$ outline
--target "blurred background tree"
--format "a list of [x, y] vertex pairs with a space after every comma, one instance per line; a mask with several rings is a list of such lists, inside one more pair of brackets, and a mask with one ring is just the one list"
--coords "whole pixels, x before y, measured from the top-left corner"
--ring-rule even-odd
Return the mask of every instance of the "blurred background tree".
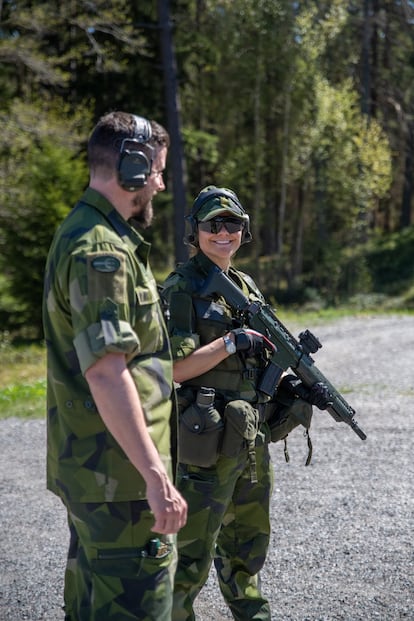
[[100, 115], [112, 109], [123, 109], [158, 120], [168, 128], [173, 139], [168, 166], [167, 191], [156, 199], [156, 220], [146, 235], [153, 244], [152, 261], [160, 278], [185, 256], [183, 215], [200, 189], [210, 183], [233, 188], [251, 215], [254, 243], [241, 248], [237, 264], [254, 274], [271, 301], [336, 305], [358, 294], [377, 292], [387, 294], [399, 288], [405, 305], [410, 306], [414, 262], [402, 263], [414, 249], [412, 220], [414, 149], [414, 13], [410, 0], [303, 0], [167, 0], [131, 2], [126, 0], [58, 1], [3, 0], [0, 4], [0, 268], [0, 315], [4, 328], [15, 330], [25, 325], [41, 336], [40, 307], [44, 260], [55, 229], [88, 182], [85, 155], [86, 138]]

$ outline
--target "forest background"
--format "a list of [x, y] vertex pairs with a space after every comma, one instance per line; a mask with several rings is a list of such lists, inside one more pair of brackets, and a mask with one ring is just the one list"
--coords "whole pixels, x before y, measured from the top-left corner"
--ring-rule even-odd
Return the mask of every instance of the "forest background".
[[414, 150], [414, 3], [410, 0], [112, 0], [47, 0], [0, 0], [0, 341], [24, 335], [41, 339], [41, 300], [45, 259], [54, 231], [89, 182], [84, 152], [89, 133], [101, 114], [118, 108], [157, 120], [169, 129], [172, 141], [167, 168], [167, 191], [156, 197], [154, 225], [145, 234], [152, 243], [152, 264], [160, 280], [186, 255], [184, 216], [201, 188], [211, 183], [234, 189], [250, 215], [254, 242], [241, 248], [236, 265], [252, 274], [272, 303], [318, 309], [339, 306], [410, 310], [414, 308], [414, 228], [412, 221]]

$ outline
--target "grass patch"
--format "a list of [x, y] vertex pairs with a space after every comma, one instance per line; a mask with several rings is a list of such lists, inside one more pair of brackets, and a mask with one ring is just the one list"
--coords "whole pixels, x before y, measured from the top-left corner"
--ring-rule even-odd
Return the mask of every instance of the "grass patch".
[[0, 390], [0, 419], [9, 417], [32, 418], [39, 418], [45, 416], [46, 406], [46, 380], [41, 380], [30, 384], [20, 384], [9, 386]]
[[0, 341], [0, 353], [2, 362], [0, 370], [0, 419], [14, 416], [26, 418], [44, 417], [46, 409], [46, 354], [44, 345], [40, 343], [25, 345], [11, 345], [7, 339], [7, 335], [3, 334], [3, 338]]

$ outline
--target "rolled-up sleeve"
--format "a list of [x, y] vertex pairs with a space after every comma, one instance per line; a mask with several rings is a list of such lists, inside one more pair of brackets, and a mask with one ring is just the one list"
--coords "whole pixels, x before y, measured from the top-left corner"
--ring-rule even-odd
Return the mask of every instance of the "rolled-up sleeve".
[[130, 307], [128, 300], [128, 279], [125, 254], [115, 251], [100, 251], [74, 256], [71, 262], [70, 277], [70, 303], [74, 333], [74, 345], [82, 373], [107, 353], [122, 353], [129, 357], [140, 352], [140, 341], [131, 324]]

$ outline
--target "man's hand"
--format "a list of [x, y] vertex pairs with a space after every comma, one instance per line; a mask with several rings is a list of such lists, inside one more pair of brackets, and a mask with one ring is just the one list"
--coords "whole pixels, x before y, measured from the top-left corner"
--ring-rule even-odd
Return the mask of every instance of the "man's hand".
[[150, 508], [154, 514], [155, 522], [151, 530], [161, 534], [175, 534], [185, 525], [187, 518], [187, 504], [185, 500], [171, 482], [165, 474], [159, 477], [157, 473], [154, 483], [147, 484], [147, 498]]
[[263, 351], [264, 348], [273, 350], [274, 348], [273, 344], [267, 338], [257, 331], [249, 329], [238, 328], [231, 331], [233, 336], [237, 351], [243, 352], [248, 357], [260, 355]]
[[309, 388], [305, 387], [301, 380], [294, 375], [285, 375], [282, 379], [277, 390], [285, 390], [291, 394], [297, 396], [322, 410], [326, 409], [333, 405], [332, 398], [326, 385], [321, 382], [317, 382]]

